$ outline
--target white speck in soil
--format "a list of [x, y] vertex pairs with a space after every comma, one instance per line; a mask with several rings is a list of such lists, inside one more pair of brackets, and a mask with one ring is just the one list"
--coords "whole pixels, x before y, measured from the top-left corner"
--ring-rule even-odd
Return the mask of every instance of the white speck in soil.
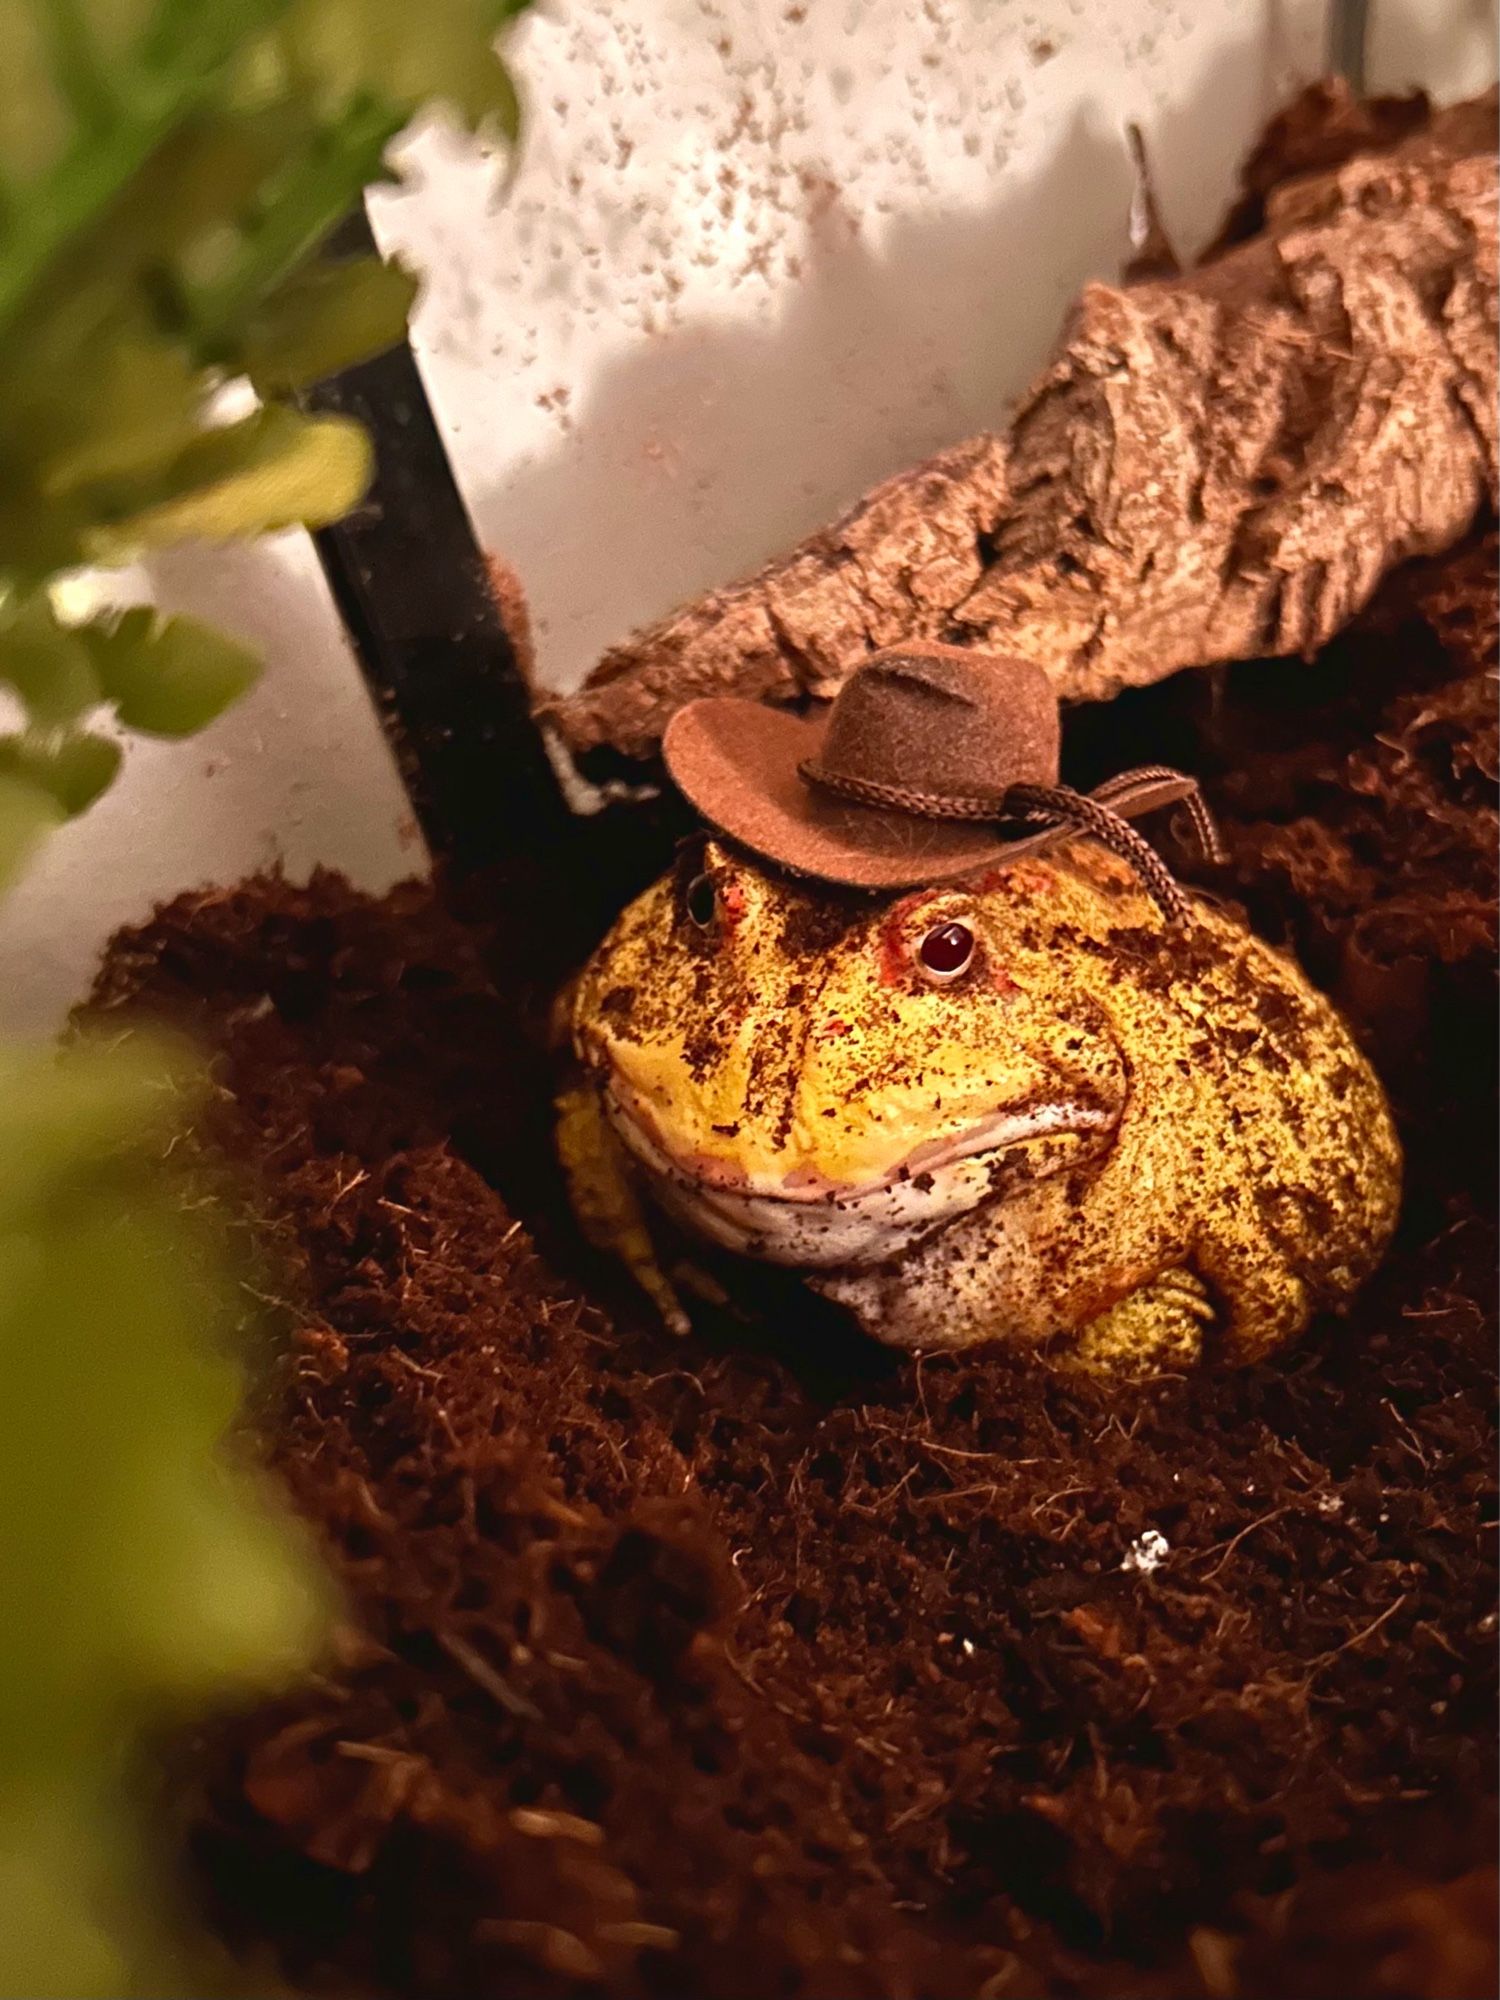
[[1170, 1543], [1157, 1529], [1148, 1529], [1131, 1544], [1121, 1562], [1121, 1570], [1149, 1575], [1159, 1568], [1170, 1551]]

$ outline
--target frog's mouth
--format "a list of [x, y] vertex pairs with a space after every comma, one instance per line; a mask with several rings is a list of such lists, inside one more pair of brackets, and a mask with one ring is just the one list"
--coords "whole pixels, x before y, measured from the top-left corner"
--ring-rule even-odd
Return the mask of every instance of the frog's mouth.
[[654, 1196], [670, 1215], [724, 1247], [762, 1260], [807, 1269], [860, 1267], [883, 1263], [922, 1237], [1007, 1191], [1062, 1170], [1108, 1146], [1119, 1112], [1101, 1105], [1069, 1101], [1035, 1102], [990, 1113], [954, 1136], [921, 1144], [884, 1176], [863, 1184], [840, 1184], [804, 1168], [782, 1179], [748, 1174], [724, 1159], [670, 1149], [646, 1103], [616, 1072], [606, 1087], [604, 1100], [611, 1124], [650, 1182]]

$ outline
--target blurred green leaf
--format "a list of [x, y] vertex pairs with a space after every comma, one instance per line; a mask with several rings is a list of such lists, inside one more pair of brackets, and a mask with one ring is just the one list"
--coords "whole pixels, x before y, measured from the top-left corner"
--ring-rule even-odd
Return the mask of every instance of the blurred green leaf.
[[48, 59], [47, 43], [40, 9], [13, 4], [0, 7], [0, 72], [7, 84], [0, 96], [0, 174], [14, 187], [25, 183], [54, 163], [71, 137], [72, 124]]
[[72, 817], [87, 809], [113, 781], [123, 756], [116, 742], [86, 732], [60, 731], [41, 736], [30, 734], [0, 740], [0, 771], [21, 777], [48, 792], [66, 816]]
[[218, 541], [259, 534], [298, 524], [317, 526], [338, 518], [358, 503], [368, 484], [373, 464], [368, 440], [358, 424], [340, 417], [312, 417], [272, 404], [243, 420], [202, 434], [163, 473], [159, 483], [167, 493], [142, 511], [94, 528], [85, 539], [89, 553], [103, 559], [120, 559], [145, 549], [195, 539]]
[[28, 720], [34, 727], [49, 728], [69, 724], [104, 697], [87, 646], [81, 637], [59, 624], [45, 596], [38, 594], [10, 606], [0, 605], [0, 681], [11, 686], [27, 708]]
[[66, 815], [54, 797], [46, 790], [29, 779], [0, 771], [0, 890], [15, 878], [44, 834], [62, 822]]
[[182, 1053], [135, 1034], [122, 1041], [78, 1044], [64, 1050], [0, 1049], [0, 1132], [26, 1163], [0, 1206], [0, 1355], [13, 1405], [29, 1413], [24, 1432], [0, 1460], [0, 1595], [11, 1640], [0, 1654], [0, 1784], [182, 1698], [284, 1677], [303, 1660], [323, 1629], [327, 1589], [260, 1481], [222, 1448], [241, 1390], [227, 1266], [209, 1206], [164, 1165], [199, 1093]]
[[236, 337], [261, 301], [314, 253], [331, 228], [367, 184], [380, 176], [383, 151], [407, 120], [408, 114], [379, 100], [357, 103], [348, 114], [268, 179], [254, 212], [247, 217], [222, 268], [209, 280], [187, 288], [186, 307], [197, 337], [208, 356], [232, 350]]
[[[254, 679], [253, 655], [192, 623], [134, 610], [71, 628], [56, 618], [47, 587], [63, 570], [185, 538], [221, 539], [334, 518], [357, 502], [369, 478], [369, 450], [357, 427], [270, 403], [242, 422], [214, 427], [214, 393], [236, 372], [273, 397], [391, 342], [411, 301], [410, 279], [367, 263], [307, 274], [307, 260], [383, 166], [388, 141], [431, 98], [514, 137], [520, 106], [490, 43], [520, 0], [0, 0], [0, 680], [25, 707], [25, 727], [0, 743], [0, 888], [45, 833], [95, 798], [119, 764], [119, 747], [80, 725], [105, 700], [127, 727], [171, 736], [202, 727]], [[241, 1393], [234, 1353], [241, 1305], [207, 1199], [166, 1164], [190, 1129], [200, 1084], [177, 1050], [129, 1036], [52, 1051], [0, 1049], [0, 1367], [15, 1420], [0, 1479], [0, 1993], [92, 2000], [205, 1989], [185, 1972], [126, 1773], [135, 1744], [216, 1700], [277, 1684], [306, 1664], [327, 1625], [327, 1586], [306, 1541], [252, 1470], [223, 1442]]]
[[[106, 1914], [112, 1896], [119, 1898], [134, 1873], [117, 1804], [79, 1788], [41, 1785], [0, 1788], [0, 1908], [6, 1923], [0, 1942], [0, 1977], [8, 1994], [37, 1996], [37, 2000], [119, 2000], [139, 1990], [138, 1977], [146, 1965], [165, 1970], [166, 1955], [156, 1938], [136, 1937], [129, 1947], [110, 1931]], [[143, 1932], [150, 1923], [144, 1883], [137, 1898]]]
[[187, 617], [163, 619], [149, 609], [137, 608], [81, 628], [78, 635], [90, 650], [99, 685], [127, 727], [163, 737], [186, 736], [204, 727], [247, 691], [259, 675], [260, 661], [255, 651]]
[[[147, 475], [166, 458], [189, 449], [201, 432], [204, 392], [200, 376], [185, 348], [146, 330], [117, 323], [101, 329], [77, 357], [72, 382], [56, 381], [49, 396], [29, 395], [27, 413], [41, 434], [38, 438], [38, 493], [43, 502]], [[36, 433], [25, 424], [12, 437], [11, 450]]]
[[[230, 536], [297, 519], [305, 486], [310, 520], [322, 521], [355, 486], [353, 446], [328, 434], [319, 464], [279, 439], [280, 469], [302, 468], [270, 505], [215, 502], [191, 515], [168, 505], [210, 477], [195, 459], [217, 373], [249, 365], [267, 391], [287, 388], [391, 340], [405, 280], [362, 270], [321, 288], [297, 274], [382, 165], [385, 146], [421, 105], [439, 97], [465, 116], [513, 133], [519, 114], [513, 85], [491, 45], [519, 7], [507, 0], [173, 0], [33, 0], [5, 14], [0, 43], [33, 108], [14, 115], [0, 99], [0, 370], [6, 421], [0, 428], [0, 576], [32, 584], [65, 565], [111, 559], [172, 534]], [[202, 445], [210, 461], [227, 449], [217, 438]], [[139, 516], [138, 537], [121, 531]]]
[[494, 115], [506, 117], [505, 92], [495, 81], [502, 72], [494, 51], [495, 37], [516, 10], [501, 0], [443, 0], [417, 8], [404, 0], [294, 0], [279, 31], [298, 73], [312, 84], [328, 107], [375, 97], [407, 110], [434, 100], [449, 106], [472, 125]]
[[[89, 1045], [94, 1053], [78, 1060], [47, 1048], [0, 1046], [0, 1158], [7, 1162], [0, 1178], [0, 1241], [13, 1250], [33, 1233], [38, 1221], [67, 1210], [70, 1188], [79, 1177], [101, 1172], [115, 1178], [136, 1159], [163, 1160], [192, 1103], [198, 1073], [190, 1055], [178, 1045], [133, 1036], [119, 1042], [107, 1059], [102, 1044]], [[0, 1325], [9, 1288], [0, 1285]]]
[[[32, 198], [14, 208], [0, 237], [0, 332], [25, 311], [53, 261], [78, 247], [78, 238], [102, 225], [156, 150], [232, 80], [232, 70], [254, 40], [284, 10], [288, 0], [163, 0], [137, 44], [115, 50], [121, 80], [112, 118], [103, 126], [74, 127], [44, 172], [28, 184]], [[49, 60], [58, 99], [67, 102], [56, 68]], [[9, 153], [9, 137], [0, 127], [0, 143]]]
[[359, 258], [310, 268], [293, 276], [263, 302], [251, 319], [238, 346], [238, 358], [262, 395], [292, 390], [385, 350], [404, 337], [408, 315], [417, 289], [417, 280], [398, 265], [373, 258]]
[[522, 101], [512, 71], [500, 65], [496, 81], [493, 120], [500, 134], [513, 147], [520, 138], [524, 116]]
[[207, 388], [201, 372], [180, 342], [158, 335], [143, 312], [128, 313], [102, 282], [90, 278], [35, 338], [0, 343], [0, 380], [5, 420], [0, 429], [0, 574], [34, 585], [50, 571], [85, 560], [85, 537], [90, 523], [128, 510], [153, 493], [162, 468], [188, 449], [202, 433]]
[[241, 1396], [241, 1314], [214, 1203], [172, 1162], [203, 1090], [196, 1066], [177, 1046], [133, 1035], [0, 1053], [0, 1358], [12, 1410], [25, 1415], [0, 1462], [0, 1603], [8, 1639], [0, 1652], [0, 1993], [72, 2000], [203, 1989], [175, 1964], [163, 1919], [170, 1906], [138, 1834], [128, 1752], [139, 1738], [210, 1704], [282, 1684], [306, 1666], [327, 1631], [331, 1594], [306, 1536], [225, 1438]]

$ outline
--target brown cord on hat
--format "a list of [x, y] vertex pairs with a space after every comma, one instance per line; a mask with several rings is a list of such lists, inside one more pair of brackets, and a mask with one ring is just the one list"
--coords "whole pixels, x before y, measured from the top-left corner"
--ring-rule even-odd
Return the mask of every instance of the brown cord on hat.
[[[799, 767], [806, 780], [858, 803], [906, 812], [922, 818], [967, 821], [1020, 818], [1039, 825], [1073, 825], [1127, 861], [1170, 924], [1184, 925], [1191, 916], [1191, 903], [1158, 853], [1109, 802], [1152, 782], [1176, 780], [1181, 775], [1162, 766], [1140, 767], [1114, 777], [1089, 797], [1063, 785], [1014, 784], [1002, 794], [941, 795], [829, 771], [805, 763]], [[1206, 859], [1222, 862], [1223, 850], [1217, 830], [1196, 785], [1182, 796]]]
[[1186, 783], [1189, 787], [1174, 803], [1185, 807], [1192, 824], [1195, 837], [1205, 860], [1216, 866], [1224, 865], [1228, 857], [1215, 821], [1196, 782], [1185, 778], [1185, 774], [1164, 766], [1145, 766], [1133, 768], [1101, 783], [1090, 796], [1108, 805], [1155, 783]]
[[1192, 914], [1189, 900], [1158, 853], [1130, 823], [1104, 803], [1063, 786], [1016, 785], [1005, 795], [1010, 811], [1036, 824], [1072, 824], [1099, 841], [1131, 866], [1170, 924], [1184, 925]]

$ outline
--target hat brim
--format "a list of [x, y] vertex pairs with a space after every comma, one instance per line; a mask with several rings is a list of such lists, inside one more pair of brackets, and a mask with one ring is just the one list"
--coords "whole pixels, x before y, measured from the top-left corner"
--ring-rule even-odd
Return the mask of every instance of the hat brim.
[[697, 699], [675, 712], [663, 737], [662, 754], [671, 778], [704, 820], [721, 834], [784, 869], [837, 885], [872, 890], [892, 890], [949, 880], [1043, 850], [1075, 835], [1073, 829], [1061, 827], [1007, 834], [1004, 825], [931, 820], [843, 801], [802, 779], [798, 765], [818, 755], [827, 715], [803, 716], [737, 696]]

